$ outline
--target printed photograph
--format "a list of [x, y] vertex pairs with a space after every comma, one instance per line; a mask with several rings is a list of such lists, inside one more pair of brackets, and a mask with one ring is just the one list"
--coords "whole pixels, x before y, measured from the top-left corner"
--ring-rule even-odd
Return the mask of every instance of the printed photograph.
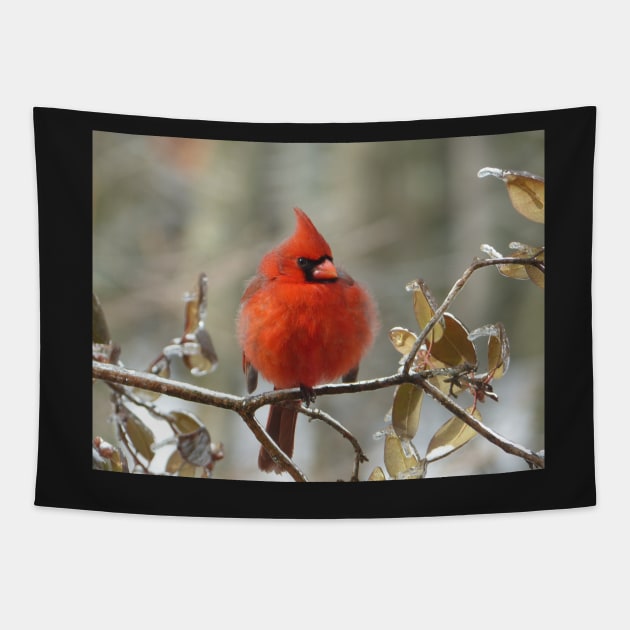
[[221, 479], [273, 482], [344, 482], [397, 481], [529, 471], [544, 467], [544, 278], [544, 131], [384, 142], [270, 143], [147, 136], [93, 131], [93, 347], [92, 468], [114, 473]]

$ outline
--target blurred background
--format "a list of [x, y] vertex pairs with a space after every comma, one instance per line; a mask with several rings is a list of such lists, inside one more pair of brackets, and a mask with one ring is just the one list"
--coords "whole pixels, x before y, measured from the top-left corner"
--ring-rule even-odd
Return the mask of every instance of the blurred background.
[[[544, 226], [530, 222], [512, 208], [503, 183], [493, 178], [477, 179], [478, 169], [488, 166], [544, 174], [544, 132], [376, 143], [305, 144], [236, 142], [93, 133], [93, 286], [103, 306], [113, 339], [122, 347], [121, 360], [127, 368], [145, 370], [168, 342], [184, 332], [184, 294], [194, 289], [200, 271], [209, 275], [207, 327], [220, 360], [216, 371], [196, 379], [176, 360], [171, 377], [215, 390], [241, 395], [246, 393], [234, 323], [240, 298], [262, 255], [294, 231], [294, 205], [304, 209], [331, 246], [336, 262], [372, 291], [380, 309], [381, 331], [360, 369], [360, 379], [394, 374], [400, 358], [388, 339], [388, 329], [400, 325], [418, 333], [407, 282], [422, 277], [439, 303], [486, 242], [508, 256], [510, 241], [544, 245]], [[530, 282], [507, 279], [491, 268], [477, 271], [449, 310], [471, 330], [500, 320], [505, 325], [512, 350], [508, 374], [493, 384], [500, 402], [488, 401], [479, 407], [485, 423], [504, 436], [536, 451], [544, 448], [544, 346], [543, 291]], [[204, 422], [214, 442], [223, 442], [225, 457], [214, 469], [214, 478], [288, 481], [290, 476], [260, 473], [256, 466], [259, 444], [237, 414], [161, 396], [156, 403], [163, 409], [189, 409]], [[383, 466], [383, 441], [372, 437], [385, 426], [394, 391], [388, 390], [318, 398], [317, 406], [330, 413], [356, 436], [370, 460], [360, 468], [363, 481], [377, 465]], [[294, 460], [311, 480], [328, 481], [350, 478], [354, 454], [350, 444], [328, 426], [299, 417]], [[528, 469], [526, 463], [478, 437], [460, 450], [428, 467], [427, 477], [493, 473]], [[93, 433], [115, 444], [108, 388], [98, 381], [93, 387]], [[426, 399], [415, 444], [422, 456], [432, 435], [449, 416], [438, 404]], [[166, 446], [153, 462], [157, 470], [173, 449]], [[159, 439], [171, 434], [154, 422], [150, 425]], [[485, 340], [476, 342], [483, 365]], [[266, 423], [267, 408], [258, 412], [259, 422]], [[465, 393], [458, 400], [464, 407], [472, 403]], [[271, 388], [261, 379], [258, 392]]]

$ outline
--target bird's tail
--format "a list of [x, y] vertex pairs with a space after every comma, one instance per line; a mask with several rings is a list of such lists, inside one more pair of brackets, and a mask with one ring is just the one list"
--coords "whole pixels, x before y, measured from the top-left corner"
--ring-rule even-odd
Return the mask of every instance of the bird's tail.
[[[294, 448], [294, 441], [297, 417], [298, 411], [296, 407], [286, 406], [271, 406], [266, 427], [266, 431], [273, 440], [288, 457], [292, 457]], [[261, 447], [258, 459], [258, 465], [260, 470], [266, 472], [274, 472], [278, 474], [282, 473], [284, 469], [281, 463], [275, 463], [265, 449]]]

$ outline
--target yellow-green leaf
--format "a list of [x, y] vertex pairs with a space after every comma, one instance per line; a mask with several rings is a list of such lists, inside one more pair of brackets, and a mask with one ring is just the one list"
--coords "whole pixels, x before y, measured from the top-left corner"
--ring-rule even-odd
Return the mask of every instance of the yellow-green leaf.
[[[431, 439], [426, 454], [426, 459], [429, 463], [445, 457], [460, 448], [477, 435], [477, 432], [459, 418], [454, 416], [441, 426]], [[477, 420], [481, 421], [481, 415], [478, 409], [473, 410], [470, 406], [466, 411], [472, 414]]]
[[[544, 288], [544, 271], [533, 266], [514, 263], [497, 265], [498, 271], [503, 275], [512, 279], [525, 280], [530, 279], [539, 287]], [[511, 257], [526, 259], [536, 258], [544, 264], [544, 248], [540, 247], [534, 247], [520, 243], [511, 243], [509, 248], [516, 250]], [[493, 247], [487, 244], [483, 244], [480, 249], [491, 258], [497, 259], [504, 256]]]
[[[517, 264], [500, 264], [496, 266], [498, 270], [504, 276], [516, 279], [523, 280], [527, 279], [527, 275], [523, 265]], [[495, 249], [494, 247], [488, 244], [482, 244], [479, 248], [492, 259], [503, 258], [503, 254]]]
[[395, 349], [403, 355], [407, 355], [411, 350], [417, 338], [417, 336], [412, 332], [404, 328], [399, 327], [395, 327], [390, 330], [389, 335], [390, 340]]
[[504, 325], [500, 322], [494, 324], [486, 325], [477, 329], [469, 334], [469, 338], [473, 340], [481, 337], [488, 336], [488, 372], [495, 378], [500, 378], [506, 373], [509, 366], [510, 352], [508, 337]]
[[544, 214], [545, 208], [545, 185], [543, 179], [530, 173], [513, 171], [505, 171], [504, 176], [509, 196], [513, 206], [520, 214], [532, 221], [539, 223], [545, 223], [545, 218]]
[[384, 460], [385, 466], [390, 476], [395, 479], [399, 475], [408, 469], [415, 468], [420, 464], [419, 460], [413, 452], [409, 454], [405, 454], [402, 442], [394, 432], [386, 436], [384, 451]]
[[105, 344], [109, 344], [111, 341], [111, 337], [103, 309], [96, 295], [93, 292], [92, 297], [92, 304], [93, 308], [92, 315], [92, 339], [94, 343]]
[[110, 458], [112, 465], [112, 472], [125, 472], [125, 467], [119, 451], [115, 448]]
[[409, 468], [399, 474], [398, 479], [421, 479], [426, 476], [427, 468], [427, 459], [421, 459], [417, 466]]
[[151, 446], [155, 443], [155, 438], [153, 432], [134, 414], [128, 411], [125, 413], [124, 428], [135, 450], [143, 456], [149, 462], [153, 459], [154, 453]]
[[205, 318], [207, 306], [207, 291], [208, 281], [206, 273], [201, 273], [198, 278], [195, 290], [185, 295], [186, 306], [185, 309], [185, 327], [183, 337], [196, 331], [200, 324], [203, 325]]
[[170, 474], [176, 474], [181, 468], [185, 462], [182, 456], [176, 449], [169, 458], [165, 467], [165, 471]]
[[476, 352], [473, 344], [468, 338], [469, 333], [465, 326], [450, 313], [444, 313], [444, 319], [445, 327], [443, 336], [431, 346], [431, 355], [449, 367], [458, 365], [464, 362], [474, 366], [477, 362]]
[[526, 265], [512, 264], [502, 264], [497, 266], [498, 271], [504, 276], [514, 279], [521, 280], [526, 280], [529, 278]]
[[172, 420], [172, 424], [175, 428], [178, 434], [184, 434], [193, 433], [199, 429], [204, 427], [203, 423], [192, 413], [185, 411], [172, 411], [168, 413]]
[[540, 270], [533, 266], [529, 265], [526, 268], [527, 274], [534, 284], [543, 289], [545, 285], [545, 274]]
[[505, 182], [510, 200], [514, 208], [521, 214], [530, 220], [540, 223], [544, 223], [545, 193], [544, 179], [539, 176], [523, 171], [516, 171], [487, 167], [478, 171], [478, 177], [484, 177], [490, 175], [500, 179]]
[[424, 390], [410, 383], [404, 383], [397, 387], [394, 397], [392, 409], [392, 425], [398, 436], [402, 439], [411, 439], [415, 436], [419, 424], [421, 407], [424, 393]]
[[201, 353], [204, 358], [206, 358], [211, 365], [210, 369], [214, 369], [218, 362], [218, 358], [213, 343], [209, 334], [201, 324], [195, 334], [201, 349]]
[[[415, 315], [421, 332], [434, 316], [435, 311], [438, 307], [436, 302], [423, 280], [419, 279], [409, 283], [406, 287], [407, 291], [413, 292], [413, 306]], [[426, 339], [427, 343], [431, 343], [437, 341], [443, 335], [443, 325], [441, 320], [438, 320], [433, 327]]]
[[194, 465], [184, 462], [180, 468], [178, 472], [178, 476], [183, 477], [192, 478], [196, 478], [200, 476], [200, 469]]
[[386, 481], [386, 478], [384, 473], [381, 467], [377, 466], [372, 472], [369, 477], [367, 481]]
[[[498, 265], [498, 271], [503, 275], [514, 279], [525, 280], [530, 279], [539, 286], [544, 287], [544, 272], [531, 265], [505, 264], [503, 265]], [[509, 247], [515, 252], [511, 256], [525, 259], [536, 258], [544, 263], [544, 249], [540, 247], [533, 247], [522, 243], [512, 242]]]
[[501, 378], [505, 373], [509, 366], [510, 351], [508, 338], [503, 324], [499, 322], [493, 327], [494, 333], [489, 336], [488, 343], [488, 371], [492, 373], [495, 379]]
[[184, 343], [185, 351], [182, 358], [184, 363], [194, 376], [202, 376], [211, 372], [217, 367], [218, 359], [210, 336], [204, 328], [200, 327], [194, 334], [195, 342]]
[[[526, 272], [528, 276], [532, 281], [536, 285], [541, 288], [544, 288], [545, 284], [545, 273], [536, 267], [532, 265], [526, 265]], [[544, 251], [542, 251], [536, 255], [536, 259], [544, 263], [545, 257]]]

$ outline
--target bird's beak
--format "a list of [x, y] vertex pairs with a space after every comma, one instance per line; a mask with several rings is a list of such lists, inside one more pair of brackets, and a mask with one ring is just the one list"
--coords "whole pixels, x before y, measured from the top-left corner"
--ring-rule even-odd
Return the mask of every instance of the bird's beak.
[[332, 280], [338, 278], [337, 270], [331, 260], [326, 259], [321, 263], [314, 267], [312, 274], [313, 278], [317, 280]]

